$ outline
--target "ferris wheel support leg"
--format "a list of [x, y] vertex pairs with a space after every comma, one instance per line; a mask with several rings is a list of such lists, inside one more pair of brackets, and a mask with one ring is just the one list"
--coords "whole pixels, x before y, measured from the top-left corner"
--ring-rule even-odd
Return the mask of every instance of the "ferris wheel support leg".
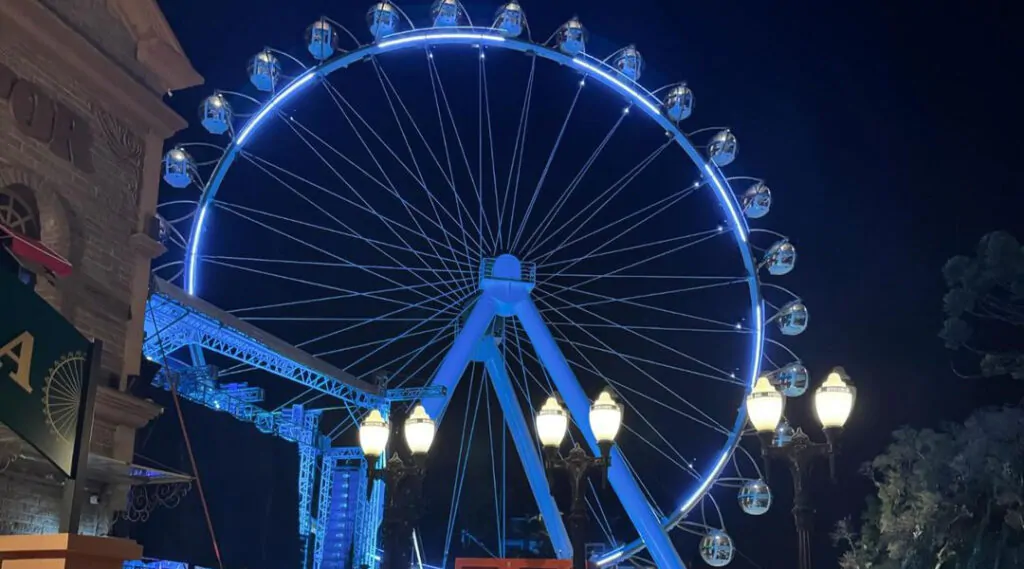
[[495, 301], [482, 294], [475, 304], [449, 350], [445, 355], [430, 384], [432, 386], [443, 386], [446, 394], [442, 397], [427, 398], [420, 401], [429, 416], [439, 422], [455, 389], [471, 358], [478, 341], [482, 338], [496, 313]]
[[[600, 452], [589, 424], [590, 401], [565, 359], [532, 299], [527, 297], [516, 305], [516, 313], [540, 360], [549, 373], [577, 426], [586, 440], [592, 452], [596, 454]], [[662, 569], [685, 569], [685, 565], [672, 544], [671, 540], [627, 465], [618, 447], [612, 447], [608, 478], [623, 507], [648, 549], [656, 566]]]
[[512, 439], [516, 448], [544, 523], [547, 528], [555, 554], [558, 559], [572, 559], [572, 545], [558, 508], [550, 489], [544, 466], [527, 423], [506, 368], [505, 362], [491, 337], [483, 337], [477, 349], [477, 354], [483, 361], [493, 386]]

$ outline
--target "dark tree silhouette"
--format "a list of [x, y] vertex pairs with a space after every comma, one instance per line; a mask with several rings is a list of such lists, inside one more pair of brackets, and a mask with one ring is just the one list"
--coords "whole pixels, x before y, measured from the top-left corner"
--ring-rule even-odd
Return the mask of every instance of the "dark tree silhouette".
[[991, 377], [1008, 375], [1016, 379], [1024, 379], [1024, 254], [1024, 248], [1011, 234], [998, 230], [981, 238], [975, 257], [959, 255], [948, 260], [942, 271], [948, 288], [943, 300], [946, 319], [939, 335], [950, 349], [970, 351], [980, 358], [980, 376]]
[[864, 471], [874, 482], [878, 492], [871, 497], [858, 525], [846, 520], [839, 523], [832, 537], [847, 550], [838, 563], [842, 569], [1004, 569], [1024, 566], [1024, 432], [1024, 409], [1017, 406], [976, 411], [964, 424], [946, 426], [942, 430], [904, 428], [896, 431], [887, 450], [865, 466]]

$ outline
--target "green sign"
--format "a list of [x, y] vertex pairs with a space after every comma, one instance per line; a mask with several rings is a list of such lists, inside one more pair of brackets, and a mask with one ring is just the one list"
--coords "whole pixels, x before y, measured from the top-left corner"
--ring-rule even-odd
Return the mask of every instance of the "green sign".
[[22, 283], [10, 272], [0, 270], [0, 421], [34, 447], [68, 476], [72, 474], [72, 465], [78, 436], [81, 401], [86, 392], [90, 367], [90, 342], [30, 287]]

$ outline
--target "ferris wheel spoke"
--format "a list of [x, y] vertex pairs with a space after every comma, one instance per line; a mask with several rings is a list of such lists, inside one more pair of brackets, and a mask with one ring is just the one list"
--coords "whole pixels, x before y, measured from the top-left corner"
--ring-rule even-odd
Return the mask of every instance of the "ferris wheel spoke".
[[[562, 291], [579, 293], [597, 299], [580, 303], [570, 303], [563, 299], [559, 299], [567, 304], [566, 308], [579, 309], [590, 306], [606, 305], [612, 303], [621, 303], [631, 306], [668, 314], [688, 319], [717, 325], [723, 327], [719, 329], [691, 329], [700, 332], [727, 332], [734, 333], [739, 332], [733, 324], [714, 319], [639, 302], [636, 300], [651, 298], [684, 292], [691, 292], [735, 284], [747, 284], [747, 279], [741, 279], [736, 281], [696, 287], [691, 287], [620, 297], [615, 297], [579, 289], [573, 289], [552, 283], [550, 285]], [[614, 326], [622, 326], [626, 328], [639, 328], [617, 323]], [[686, 328], [671, 328], [678, 330], [686, 330]], [[557, 296], [557, 292], [548, 296]]]
[[709, 280], [732, 281], [745, 280], [750, 278], [746, 276], [734, 275], [724, 275], [720, 276], [708, 275], [682, 275], [660, 274], [618, 274], [584, 273], [567, 273], [559, 272], [556, 276], [554, 273], [546, 274], [538, 272], [538, 276], [547, 276], [563, 278], [598, 279], [625, 279], [676, 280]]
[[[397, 89], [386, 72], [376, 59], [372, 59], [372, 63], [386, 97], [393, 116], [412, 159], [420, 180], [424, 180], [422, 171], [417, 161], [408, 137], [403, 126], [392, 98], [393, 93], [394, 99], [402, 109], [406, 117], [441, 173], [445, 177], [444, 170], [412, 114], [407, 107]], [[423, 186], [429, 195], [428, 198], [433, 205], [437, 200], [430, 191], [425, 181]], [[481, 251], [484, 245], [482, 232], [478, 232], [477, 241]], [[449, 185], [454, 188], [454, 179], [446, 179]]]
[[[500, 208], [499, 186], [495, 148], [494, 133], [491, 112], [491, 105], [486, 63], [484, 52], [480, 51], [480, 72], [482, 87], [482, 107], [485, 111], [486, 121], [486, 129], [488, 137], [488, 148], [491, 167], [491, 184], [494, 200], [494, 211], [497, 215], [496, 221], [495, 240], [492, 244], [496, 250], [500, 250], [502, 246], [502, 218], [499, 212]], [[483, 191], [481, 188], [481, 215], [484, 211], [482, 195]], [[480, 177], [482, 186], [484, 177], [482, 171]], [[482, 169], [482, 142], [481, 144], [481, 171]]]
[[[608, 353], [608, 348], [597, 349], [593, 346], [567, 340], [563, 332], [559, 330], [563, 342], [569, 343], [573, 349], [586, 363], [581, 363], [576, 357], [568, 360], [581, 370], [590, 372], [616, 389], [623, 400], [648, 427], [677, 455], [677, 459], [687, 465], [686, 471], [691, 471], [693, 466], [672, 443], [664, 439], [661, 433], [630, 399], [627, 393], [640, 399], [679, 416], [694, 424], [725, 436], [729, 435], [729, 430], [698, 407], [674, 391], [669, 390], [662, 384], [671, 395], [692, 411], [692, 413], [669, 404], [661, 398], [638, 389], [630, 384], [618, 381], [601, 372], [580, 348], [591, 349], [598, 353]], [[657, 383], [651, 375], [634, 362], [623, 359], [632, 367]], [[650, 444], [649, 440], [643, 441]]]
[[[581, 330], [589, 337], [601, 345], [599, 346], [569, 339], [562, 327], [553, 326], [553, 329], [561, 340], [569, 345], [588, 362], [585, 366], [575, 362], [578, 367], [598, 375], [612, 384], [618, 389], [627, 391], [709, 429], [725, 434], [730, 432], [723, 425], [663, 383], [652, 376], [649, 372], [642, 368], [639, 364], [646, 364], [694, 375], [703, 375], [684, 368], [663, 364], [654, 360], [623, 354], [614, 350], [605, 342], [586, 330]], [[659, 398], [643, 392], [628, 384], [617, 381], [604, 375], [583, 353], [581, 348], [591, 350], [597, 353], [617, 356], [631, 367], [650, 379], [657, 385], [669, 393], [699, 416], [694, 416], [681, 409], [672, 407]]]
[[[513, 178], [515, 178], [515, 185], [512, 194], [513, 199], [510, 210], [514, 213], [516, 208], [516, 197], [518, 193], [520, 183], [527, 131], [528, 118], [531, 105], [536, 66], [536, 57], [532, 57], [529, 74], [514, 145], [509, 167], [509, 172], [499, 213], [499, 219], [504, 219]], [[501, 241], [510, 245], [512, 241], [513, 224], [511, 218], [508, 223], [509, 232], [506, 242], [503, 235]]]
[[[447, 325], [436, 324], [432, 327], [427, 327], [417, 330], [411, 329], [398, 336], [372, 340], [360, 343], [348, 344], [342, 347], [324, 351], [320, 351], [313, 354], [316, 357], [321, 357], [353, 351], [371, 347], [376, 347], [373, 351], [348, 364], [344, 371], [349, 371], [355, 366], [364, 361], [382, 348], [390, 345], [398, 340], [416, 337], [436, 332], [441, 329], [446, 327]], [[422, 321], [422, 323], [430, 321]]]
[[[442, 79], [433, 58], [429, 56], [428, 61], [429, 69], [436, 81], [439, 95], [449, 122], [452, 127], [456, 142], [469, 178], [476, 196], [481, 196], [480, 183], [475, 179], [465, 146], [454, 116]], [[480, 217], [475, 225], [478, 231], [478, 240], [481, 246], [481, 254], [484, 250], [483, 245], [489, 241], [492, 244], [497, 242], [488, 219], [484, 217]], [[467, 209], [468, 216], [472, 219], [473, 213]], [[488, 241], [484, 241], [484, 233], [486, 229]]]
[[[346, 231], [358, 235], [349, 225], [317, 204], [305, 195], [276, 175], [270, 172], [267, 167], [273, 168], [297, 179], [325, 193], [376, 217], [400, 240], [405, 250], [413, 254], [420, 262], [429, 267], [423, 256], [433, 256], [445, 263], [446, 258], [413, 248], [394, 228], [398, 227], [429, 242], [434, 241], [428, 236], [409, 227], [387, 218], [371, 207], [361, 205], [305, 178], [262, 159], [257, 156], [246, 153], [244, 155], [255, 165], [265, 173], [286, 187], [294, 194], [298, 196], [333, 220]], [[378, 247], [374, 246], [381, 254], [389, 255]], [[393, 261], [398, 262], [395, 258], [388, 256]], [[452, 259], [457, 264], [457, 260]]]
[[[668, 195], [654, 203], [639, 209], [608, 223], [603, 223], [593, 230], [579, 237], [575, 236], [609, 204], [624, 189], [639, 176], [650, 162], [647, 162], [611, 185], [602, 195], [613, 189], [608, 199], [601, 202], [582, 223], [576, 224], [560, 245], [540, 256], [537, 265], [556, 264], [582, 260], [580, 255], [566, 261], [549, 262], [552, 256], [559, 252], [620, 224], [645, 214], [645, 216], [602, 244], [604, 247], [625, 236], [635, 229], [681, 201], [695, 189], [688, 187]], [[569, 226], [593, 204], [589, 204], [558, 228]], [[664, 151], [664, 146], [654, 152]], [[554, 237], [553, 233], [548, 238]], [[652, 213], [647, 212], [654, 209]]]
[[[430, 320], [452, 311], [463, 304], [468, 296], [467, 291], [473, 289], [474, 285], [468, 284], [460, 288], [444, 294], [439, 298], [432, 298], [397, 309], [375, 318], [370, 318], [346, 327], [340, 328], [308, 340], [298, 343], [295, 347], [304, 347], [316, 342], [322, 341], [370, 324], [410, 309], [420, 307], [430, 302], [439, 302], [443, 306], [438, 309], [430, 308], [433, 312], [424, 320]], [[441, 299], [450, 299], [453, 295], [457, 299], [446, 303]]]
[[[596, 194], [593, 199], [582, 207], [567, 221], [560, 227], [575, 227], [564, 240], [569, 241], [581, 230], [621, 192], [634, 180], [638, 177], [672, 144], [671, 140], [656, 148], [639, 162], [604, 190]], [[559, 231], [555, 231], [549, 235], [535, 246], [536, 250], [548, 241], [558, 235]], [[583, 222], [578, 224], [573, 223], [581, 216], [587, 214], [588, 210], [592, 210], [589, 215]], [[554, 252], [549, 252], [541, 256], [541, 263]]]
[[[645, 425], [646, 423], [664, 444], [656, 444], [635, 429], [629, 425], [624, 423], [622, 426], [627, 432], [636, 437], [674, 466], [680, 470], [686, 472], [699, 480], [701, 476], [691, 463], [684, 458], [679, 450], [669, 443], [651, 423], [645, 420]], [[667, 446], [673, 450], [676, 456], [672, 456], [664, 450], [663, 446]]]
[[[518, 226], [515, 237], [512, 243], [511, 249], [515, 250], [527, 225], [530, 216], [535, 205], [541, 189], [547, 177], [554, 159], [560, 146], [569, 122], [572, 116], [583, 89], [583, 83], [581, 82], [577, 89], [565, 118], [562, 123], [561, 127], [543, 168], [525, 211], [523, 217]], [[515, 212], [513, 209], [510, 224], [514, 222]]]
[[[649, 344], [660, 347], [683, 358], [720, 374], [719, 380], [724, 382], [742, 385], [744, 384], [736, 379], [734, 374], [725, 371], [698, 358], [666, 344], [649, 336], [628, 328], [619, 326], [621, 329], [627, 332], [632, 336], [645, 340]], [[615, 325], [619, 325], [615, 321], [586, 308], [573, 307], [590, 316], [597, 318], [606, 324]], [[549, 302], [538, 300], [539, 302], [543, 302], [545, 306], [553, 308], [553, 312], [567, 321], [574, 321], [566, 317], [562, 311], [553, 307]], [[590, 336], [596, 338], [591, 332], [584, 330]]]
[[[288, 308], [318, 303], [323, 303], [353, 298], [359, 298], [366, 295], [367, 291], [354, 291], [345, 294], [320, 297], [257, 305], [232, 309], [227, 311], [245, 320], [261, 319], [241, 314], [256, 311], [274, 309]], [[369, 291], [372, 294], [380, 294], [398, 292], [404, 292], [410, 289], [417, 289], [432, 286], [427, 284], [416, 284]], [[432, 295], [426, 295], [429, 299], [422, 304], [414, 305], [418, 308], [428, 304], [432, 300], [436, 300]], [[366, 317], [354, 317], [349, 319], [355, 321], [363, 321]]]
[[[415, 309], [432, 312], [425, 317], [414, 320], [421, 325], [440, 317], [462, 305], [472, 294], [475, 290], [472, 285], [466, 285], [439, 298], [430, 298], [411, 305], [406, 305], [380, 316], [368, 318], [354, 318], [350, 320], [355, 323], [298, 343], [295, 347], [302, 348], [332, 338], [373, 323], [390, 321], [399, 314]], [[236, 364], [221, 372], [220, 376], [227, 376], [243, 372], [252, 368], [244, 364]], [[441, 299], [462, 293], [455, 301], [445, 304]], [[441, 303], [441, 308], [431, 308], [426, 305], [433, 302]], [[344, 350], [345, 349], [328, 352], [323, 352], [316, 355], [326, 355]], [[364, 293], [351, 296], [369, 296]], [[356, 365], [352, 363], [349, 367]], [[326, 297], [330, 299], [335, 297]]]
[[[457, 227], [463, 232], [463, 239], [455, 239], [464, 245], [466, 258], [472, 260], [473, 256], [469, 252], [470, 243], [479, 248], [479, 244], [475, 241], [473, 233], [467, 231], [463, 222], [461, 210], [457, 207], [457, 219], [432, 192], [425, 182], [417, 177], [395, 152], [369, 124], [355, 108], [341, 94], [329, 81], [325, 81], [325, 85], [334, 102], [367, 152], [381, 171], [383, 176], [387, 177], [386, 172], [374, 153], [349, 116], [351, 112], [359, 121], [416, 182], [429, 198], [436, 215], [438, 211], [438, 205], [448, 218], [457, 223]], [[455, 185], [448, 179], [448, 185], [455, 191]], [[434, 156], [435, 163], [443, 170]], [[427, 151], [433, 156], [428, 144]]]
[[[436, 114], [447, 166], [447, 173], [446, 180], [455, 200], [458, 226], [465, 232], [465, 225], [463, 221], [464, 210], [471, 223], [473, 223], [473, 217], [459, 195], [454, 182], [454, 173], [445, 125], [442, 116], [437, 84], [434, 73], [429, 74], [432, 95], [435, 103]], [[427, 145], [432, 157], [443, 175], [445, 171], [438, 158]], [[433, 55], [426, 49], [425, 53], [429, 71], [430, 61]], [[482, 231], [474, 224], [474, 233], [482, 236]], [[483, 251], [482, 243], [477, 242], [477, 251]], [[471, 257], [468, 245], [465, 251], [467, 258]]]
[[569, 199], [613, 137], [626, 117], [627, 113], [622, 113], [609, 130], [559, 197], [554, 205], [543, 218], [536, 229], [524, 244], [525, 258], [531, 258], [535, 250], [547, 240], [542, 238]]
[[[351, 263], [353, 267], [397, 286], [404, 286], [402, 282], [386, 276], [377, 271], [352, 262], [338, 255], [277, 228], [234, 210], [236, 206], [224, 206], [227, 204], [219, 203], [220, 207], [240, 217], [269, 230], [294, 242], [298, 243], [323, 254], [342, 263]], [[446, 292], [437, 285], [447, 286], [450, 292], [452, 287], [451, 283], [427, 281], [420, 273], [409, 273], [440, 294]], [[395, 257], [385, 252], [382, 247], [377, 246], [373, 247], [395, 263], [401, 264]], [[280, 218], [290, 222], [290, 219], [264, 212], [260, 212], [270, 217]], [[414, 293], [424, 296], [430, 296], [417, 289], [411, 289]], [[310, 226], [312, 224], [306, 224], [296, 221], [300, 225]], [[315, 228], [320, 226], [311, 226]]]
[[[442, 140], [442, 147], [444, 151], [447, 172], [435, 154], [431, 154], [440, 170], [445, 177], [457, 203], [456, 210], [460, 218], [460, 225], [463, 209], [468, 214], [472, 222], [472, 218], [468, 209], [459, 196], [454, 182], [455, 176], [444, 120], [442, 114], [441, 102], [438, 91], [438, 81], [431, 67], [433, 55], [429, 49], [425, 49], [424, 53], [431, 85], [431, 89], [436, 111], [437, 122]], [[475, 231], [480, 230], [474, 226]]]
[[[390, 374], [396, 377], [400, 377], [406, 368], [412, 364], [421, 355], [438, 342], [444, 341], [444, 336], [450, 326], [445, 326], [435, 331], [435, 335], [427, 342], [410, 355], [401, 355], [388, 361], [377, 367], [377, 369], [386, 370], [391, 366], [404, 360], [400, 367], [397, 368]], [[441, 358], [445, 354], [445, 350], [435, 349], [432, 355], [398, 382], [394, 387], [401, 388], [405, 386], [410, 382], [420, 378], [420, 374], [434, 362]]]
[[[339, 172], [330, 163], [307, 139], [293, 127], [292, 129], [321, 161], [359, 200], [368, 211], [386, 226], [392, 234], [408, 248], [414, 250], [412, 246], [394, 227], [397, 226], [412, 233], [416, 237], [425, 241], [435, 256], [439, 256], [435, 241], [426, 234], [419, 220], [412, 212], [415, 211], [433, 223], [438, 223], [410, 205], [408, 201], [398, 196], [403, 208], [415, 226], [415, 230], [397, 222], [383, 215], [367, 201], [365, 197]], [[452, 279], [456, 278], [447, 261], [442, 261], [443, 266], [447, 269]], [[450, 239], [447, 244], [441, 244], [442, 248], [451, 249]], [[331, 195], [343, 200], [340, 195], [325, 189]], [[329, 149], [340, 155], [339, 151], [328, 145]], [[423, 259], [418, 258], [425, 266], [429, 266]], [[289, 125], [296, 124], [300, 124], [292, 120]], [[443, 233], [448, 240], [447, 231]], [[418, 251], [415, 256], [419, 257]]]
[[[364, 268], [380, 271], [394, 271], [404, 273], [420, 273], [432, 275], [440, 275], [447, 274], [448, 270], [424, 267], [404, 267], [389, 265], [359, 265], [349, 262], [305, 261], [301, 261], [292, 259], [251, 257], [208, 255], [203, 258], [214, 260], [292, 265], [311, 267], [352, 268]], [[430, 286], [428, 285], [414, 285], [418, 286]]]
[[[556, 253], [582, 241], [592, 238], [601, 233], [633, 218], [645, 215], [642, 219], [606, 242], [606, 245], [625, 236], [634, 229], [641, 226], [656, 216], [690, 195], [696, 190], [696, 186], [690, 186], [667, 196], [653, 203], [632, 212], [610, 223], [604, 224], [584, 235], [573, 238], [576, 234], [592, 217], [587, 219], [570, 234], [562, 244], [540, 257], [539, 264], [564, 264], [573, 260], [548, 263], [549, 259]], [[654, 209], [653, 213], [647, 212]], [[562, 269], [567, 270], [568, 267]]]
[[273, 272], [222, 261], [215, 261], [203, 258], [204, 262], [236, 270], [269, 277], [289, 282], [306, 285], [332, 291], [356, 295], [366, 298], [370, 298], [404, 306], [407, 302], [400, 299], [393, 298], [379, 294], [372, 293], [361, 293], [332, 285]]
[[644, 477], [640, 476], [640, 475], [633, 466], [630, 460], [622, 453], [623, 462], [629, 470], [634, 478], [638, 483], [649, 504], [656, 514], [659, 519], [664, 519], [665, 515], [658, 502], [644, 481]]
[[[312, 286], [353, 295], [370, 296], [351, 290], [330, 285], [325, 283], [292, 277], [287, 275], [228, 262], [209, 259], [204, 257], [203, 262], [209, 263], [239, 270]], [[383, 275], [378, 271], [364, 268], [356, 264], [350, 264], [352, 268], [359, 269], [386, 282], [396, 286], [392, 288], [380, 289], [387, 291], [411, 291], [429, 300], [435, 300], [434, 295], [421, 291], [418, 287], [409, 285]], [[441, 294], [438, 284], [447, 284], [441, 281], [423, 283]], [[326, 254], [333, 256], [329, 253], [296, 237], [297, 242], [307, 245]], [[336, 256], [334, 257], [347, 264], [348, 260]], [[370, 297], [383, 299], [388, 298], [381, 296], [372, 296]], [[401, 303], [401, 301], [390, 299], [392, 302]]]
[[[437, 245], [453, 250], [452, 242], [453, 238], [465, 247], [469, 247], [464, 240], [451, 234], [443, 225], [435, 204], [436, 198], [428, 191], [428, 197], [434, 210], [435, 217], [430, 216], [420, 210], [401, 195], [388, 177], [384, 174], [388, 184], [386, 185], [375, 178], [334, 147], [299, 122], [293, 119], [289, 124], [297, 126], [329, 150], [359, 170], [383, 189], [398, 200], [416, 228], [417, 237], [424, 239], [428, 244], [435, 255], [439, 255]], [[381, 219], [385, 224], [396, 223], [381, 216], [357, 190], [324, 158], [302, 134], [296, 131], [296, 134], [347, 187], [356, 195], [366, 208]], [[445, 240], [444, 245], [428, 236], [420, 221], [422, 218], [440, 230]], [[466, 236], [463, 229], [463, 238]]]
[[[623, 401], [666, 446], [675, 452], [677, 458], [669, 459], [681, 469], [689, 472], [699, 478], [700, 474], [694, 470], [693, 466], [672, 443], [663, 436], [661, 429], [657, 429], [650, 421], [621, 391], [627, 391], [680, 415], [697, 424], [719, 432], [725, 428], [709, 417], [705, 419], [700, 419], [681, 410], [670, 406], [658, 399], [629, 386], [621, 385], [599, 370], [599, 367], [579, 348], [588, 346], [569, 340], [562, 330], [556, 330], [556, 334], [562, 342], [569, 344], [582, 362], [577, 361], [573, 358], [566, 358], [573, 366], [590, 373], [620, 390], [619, 396]], [[642, 441], [663, 453], [663, 449], [638, 434]], [[538, 364], [540, 363], [532, 353], [527, 352]]]
[[[279, 229], [241, 213], [245, 212], [303, 227], [364, 242], [374, 248], [381, 247], [404, 253], [414, 253], [404, 246], [369, 238], [355, 232], [336, 229], [265, 211], [220, 200], [214, 203], [217, 207], [280, 235]], [[443, 260], [426, 252], [420, 252], [421, 256]], [[353, 263], [353, 266], [359, 267], [363, 265]], [[395, 261], [394, 257], [388, 256], [390, 260]], [[400, 267], [402, 263], [396, 261]]]
[[450, 503], [442, 566], [447, 568], [447, 560], [449, 556], [464, 482], [468, 468], [469, 457], [472, 446], [471, 442], [475, 433], [477, 418], [480, 406], [481, 396], [483, 392], [483, 377], [476, 383], [476, 367], [475, 363], [471, 365], [469, 377], [469, 390], [471, 394], [475, 383], [477, 390], [476, 401], [473, 406], [472, 423], [469, 422], [471, 404], [466, 404], [466, 411], [463, 419], [456, 472], [452, 495]]
[[[436, 313], [433, 317], [424, 320], [412, 326], [397, 336], [371, 342], [370, 344], [377, 345], [375, 349], [349, 364], [349, 368], [353, 367], [373, 356], [397, 341], [433, 332], [438, 335], [447, 328], [449, 323], [444, 324], [423, 330], [427, 323], [443, 315], [443, 311]], [[327, 355], [336, 353], [340, 350], [337, 349], [319, 353], [316, 355]], [[468, 293], [458, 300], [454, 305], [464, 301], [470, 296]]]
[[[393, 93], [400, 103], [401, 99], [390, 80], [386, 75], [376, 58], [371, 58], [370, 61], [386, 99], [389, 108], [401, 135], [403, 141], [417, 175], [417, 178], [423, 186], [426, 186], [425, 178], [414, 153], [404, 126], [398, 114], [392, 94]], [[411, 116], [406, 108], [406, 114], [409, 119], [412, 120]], [[401, 107], [405, 108], [404, 103]]]
[[[653, 254], [608, 272], [611, 276], [633, 268], [710, 240], [722, 233], [716, 229], [640, 245], [627, 247], [611, 251], [597, 252], [600, 246], [587, 256], [593, 258], [638, 250], [643, 248], [681, 240], [687, 240], [687, 242], [667, 250]], [[564, 292], [570, 290], [575, 291], [586, 285], [599, 279], [595, 278], [563, 288]], [[545, 285], [552, 284], [551, 279], [559, 275], [558, 271], [539, 283]], [[548, 298], [555, 295], [549, 294], [541, 298]]]

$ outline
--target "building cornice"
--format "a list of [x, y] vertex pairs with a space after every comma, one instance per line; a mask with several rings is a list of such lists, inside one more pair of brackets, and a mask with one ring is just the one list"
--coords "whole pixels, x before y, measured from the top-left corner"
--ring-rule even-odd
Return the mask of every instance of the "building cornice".
[[159, 92], [174, 91], [202, 84], [204, 79], [192, 66], [180, 44], [155, 0], [107, 0], [107, 9], [123, 21], [137, 43], [136, 60], [147, 68], [159, 81], [160, 85], [151, 85]]
[[96, 407], [96, 417], [107, 423], [115, 425], [123, 425], [138, 430], [163, 413], [163, 408], [152, 401], [141, 399], [130, 394], [104, 386], [99, 386], [97, 390]]
[[[69, 75], [89, 89], [95, 98], [109, 108], [116, 108], [134, 122], [163, 138], [167, 138], [187, 126], [186, 120], [168, 107], [155, 92], [134, 78], [63, 21], [54, 13], [36, 0], [20, 0], [16, 2], [0, 1], [0, 41], [9, 41], [8, 36], [21, 35], [40, 48], [49, 52], [56, 72]], [[145, 4], [151, 0], [130, 0]]]

